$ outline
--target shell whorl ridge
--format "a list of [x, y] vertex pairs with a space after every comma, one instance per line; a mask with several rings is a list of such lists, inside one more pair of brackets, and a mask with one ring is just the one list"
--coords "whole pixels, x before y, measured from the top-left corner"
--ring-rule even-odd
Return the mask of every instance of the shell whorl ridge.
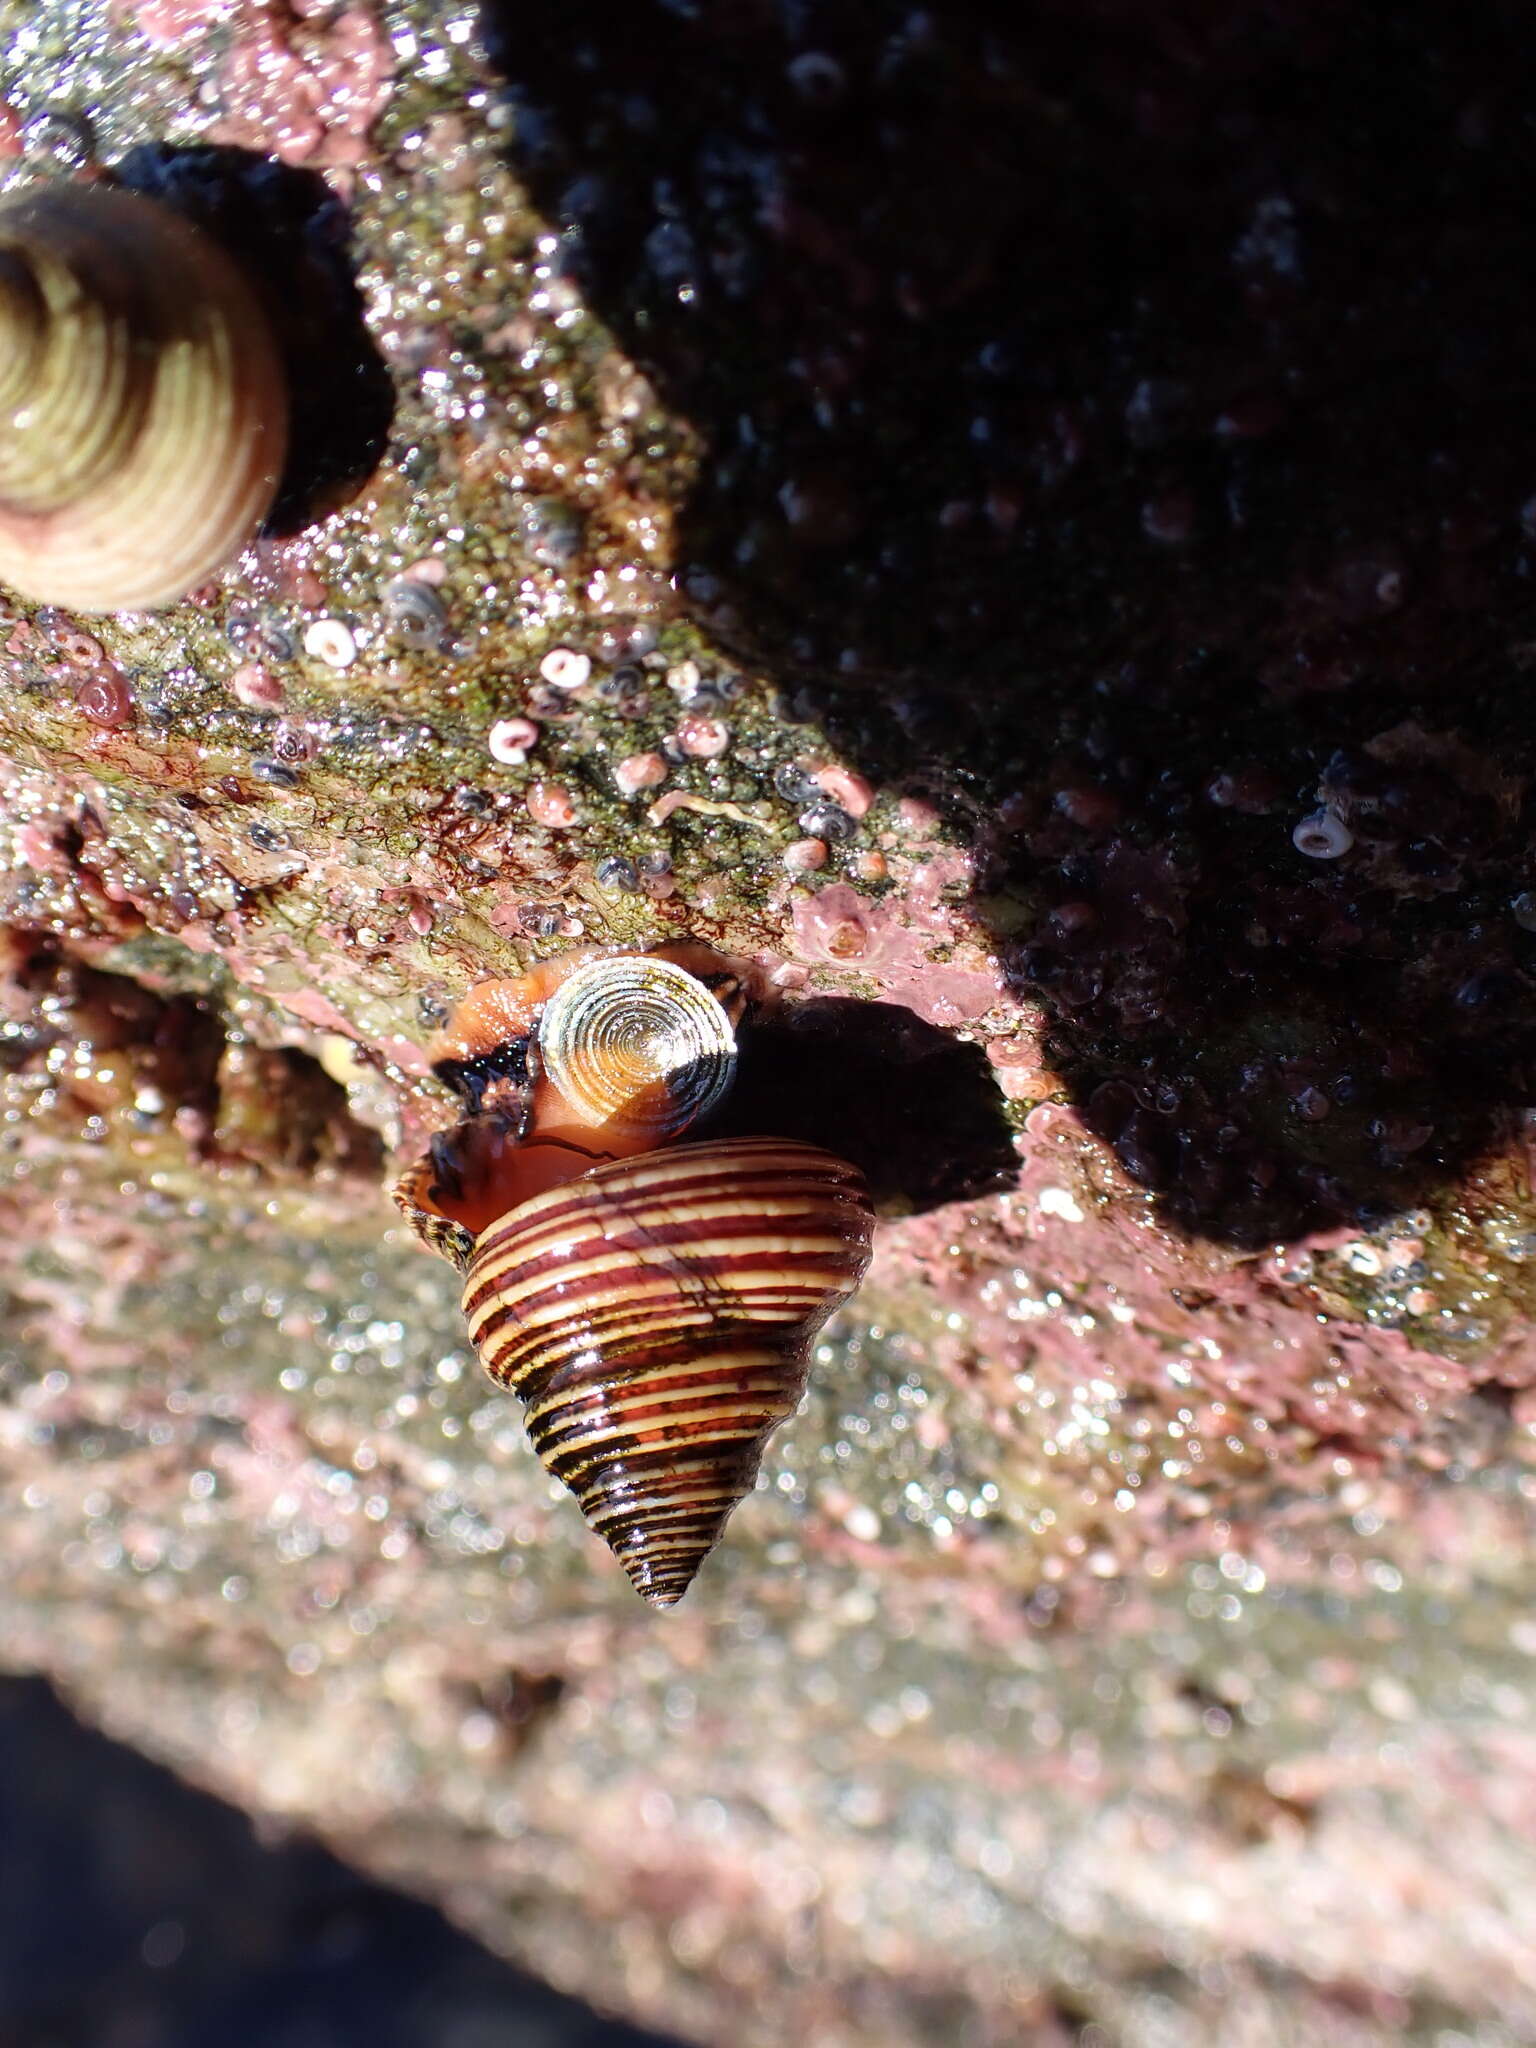
[[730, 1087], [735, 1065], [735, 1038], [727, 1012], [698, 978], [669, 961], [649, 955], [593, 958], [566, 977], [545, 1004], [538, 1026], [538, 1055], [544, 1074], [586, 1125], [641, 1129], [659, 1141], [676, 1134], [715, 1106]]
[[467, 1272], [463, 1302], [471, 1336], [490, 1375], [520, 1395], [533, 1445], [545, 1467], [572, 1490], [590, 1526], [608, 1542], [643, 1598], [668, 1606], [684, 1594], [733, 1508], [753, 1485], [765, 1439], [795, 1408], [805, 1385], [810, 1345], [823, 1320], [857, 1288], [868, 1261], [874, 1217], [857, 1170], [809, 1144], [762, 1138], [693, 1143], [611, 1162], [525, 1201], [480, 1233]]
[[229, 258], [203, 233], [158, 201], [98, 184], [34, 188], [0, 204], [0, 580], [29, 598], [88, 611], [149, 607], [175, 601], [244, 546], [271, 505], [284, 461], [288, 407], [277, 348], [257, 300]]

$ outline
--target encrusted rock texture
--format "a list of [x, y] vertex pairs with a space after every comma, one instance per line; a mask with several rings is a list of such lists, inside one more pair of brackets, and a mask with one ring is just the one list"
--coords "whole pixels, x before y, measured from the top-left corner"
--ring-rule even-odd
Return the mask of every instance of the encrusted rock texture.
[[[0, 0], [0, 160], [8, 178], [110, 174], [186, 209], [235, 251], [272, 305], [294, 384], [294, 450], [269, 532], [177, 608], [89, 620], [8, 600], [0, 617], [0, 1472], [3, 1645], [113, 1733], [428, 1897], [548, 1980], [699, 2042], [854, 2048], [1523, 2042], [1536, 2030], [1532, 1548], [1536, 1527], [1536, 1009], [1536, 502], [1529, 35], [1516, 8], [1096, 4], [578, 9], [361, 0]], [[471, 983], [575, 944], [647, 945], [683, 935], [750, 957], [774, 990], [742, 1116], [836, 1144], [868, 1168], [884, 1214], [871, 1282], [818, 1349], [811, 1393], [683, 1607], [651, 1615], [540, 1468], [465, 1345], [454, 1276], [400, 1229], [383, 1191], [454, 1110], [420, 1048]]]

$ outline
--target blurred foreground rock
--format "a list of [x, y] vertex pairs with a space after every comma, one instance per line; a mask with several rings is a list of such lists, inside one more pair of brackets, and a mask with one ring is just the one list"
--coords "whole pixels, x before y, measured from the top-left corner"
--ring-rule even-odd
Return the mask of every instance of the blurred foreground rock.
[[312, 1841], [285, 1838], [73, 1720], [42, 1680], [0, 1679], [0, 2031], [11, 2048], [193, 2048], [217, 2040], [233, 2048], [348, 2048], [364, 2037], [378, 2048], [484, 2048], [514, 2039], [520, 2048], [678, 2048], [671, 2040], [599, 2016], [492, 1958], [421, 1903], [362, 1880]]
[[[1532, 1569], [1536, 1440], [1531, 647], [1536, 475], [1528, 402], [1528, 55], [1497, 9], [1369, 22], [1329, 8], [1080, 11], [827, 7], [811, 34], [767, 10], [632, 9], [620, 34], [552, 8], [48, 0], [0, 7], [1, 142], [19, 175], [102, 160], [210, 224], [281, 304], [301, 426], [274, 533], [174, 611], [83, 621], [11, 604], [0, 624], [3, 1643], [104, 1726], [253, 1810], [302, 1822], [551, 1980], [699, 2041], [825, 2044], [1519, 2042], [1536, 2026]], [[414, 1249], [382, 1197], [390, 1166], [452, 1117], [418, 1047], [474, 979], [575, 942], [642, 944], [683, 933], [756, 957], [787, 1001], [759, 1039], [743, 1114], [832, 1139], [869, 1167], [888, 1215], [869, 1287], [822, 1347], [811, 1395], [683, 1608], [651, 1616], [547, 1482], [464, 1346], [453, 1273]]]

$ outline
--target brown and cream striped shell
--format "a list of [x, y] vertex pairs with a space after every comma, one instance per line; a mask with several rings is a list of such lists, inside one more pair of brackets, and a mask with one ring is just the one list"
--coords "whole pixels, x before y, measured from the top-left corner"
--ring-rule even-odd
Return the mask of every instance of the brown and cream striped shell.
[[576, 956], [470, 991], [437, 1045], [437, 1067], [471, 1112], [399, 1181], [394, 1198], [419, 1236], [465, 1272], [464, 1306], [471, 1337], [490, 1375], [521, 1397], [531, 1440], [545, 1467], [572, 1490], [590, 1526], [608, 1542], [644, 1599], [668, 1607], [684, 1594], [735, 1505], [753, 1485], [766, 1437], [798, 1404], [816, 1331], [859, 1284], [870, 1255], [873, 1213], [861, 1175], [814, 1145], [764, 1136], [678, 1143], [681, 1132], [728, 1088], [735, 1064], [734, 1020], [748, 996], [738, 964], [691, 945], [660, 954]]
[[794, 1410], [804, 1390], [812, 1340], [827, 1316], [857, 1288], [869, 1257], [872, 1212], [856, 1170], [810, 1145], [765, 1138], [690, 1144], [612, 1162], [535, 1196], [480, 1234], [466, 1276], [464, 1303], [470, 1334], [491, 1377], [520, 1395], [533, 1447], [548, 1470], [571, 1488], [589, 1525], [608, 1542], [641, 1595], [654, 1606], [670, 1606], [686, 1591], [735, 1506], [753, 1486], [766, 1438]]
[[0, 581], [29, 598], [89, 612], [154, 607], [182, 597], [245, 546], [271, 505], [284, 460], [288, 409], [278, 352], [262, 310], [232, 262], [210, 238], [160, 202], [102, 185], [62, 184], [27, 190], [0, 203]]

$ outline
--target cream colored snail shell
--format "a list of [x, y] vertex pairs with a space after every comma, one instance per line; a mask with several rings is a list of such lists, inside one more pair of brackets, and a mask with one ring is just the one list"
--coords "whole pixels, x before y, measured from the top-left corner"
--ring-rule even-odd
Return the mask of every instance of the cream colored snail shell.
[[149, 608], [175, 601], [245, 546], [271, 505], [286, 454], [287, 402], [277, 347], [253, 293], [229, 258], [206, 235], [159, 202], [101, 184], [36, 187], [0, 202], [0, 581], [28, 598], [84, 611]]
[[[449, 1027], [447, 1064], [494, 1062], [463, 1091], [480, 1108], [399, 1183], [395, 1198], [419, 1235], [465, 1271], [463, 1304], [471, 1338], [490, 1376], [520, 1395], [533, 1447], [653, 1606], [672, 1606], [684, 1593], [755, 1477], [766, 1438], [799, 1404], [816, 1331], [859, 1284], [869, 1259], [874, 1213], [857, 1169], [812, 1145], [765, 1136], [676, 1143], [680, 1130], [730, 1083], [731, 1016], [699, 974], [728, 980], [698, 948], [685, 969], [651, 956], [612, 956], [474, 990]], [[619, 1113], [574, 1120], [572, 1071], [590, 1085], [588, 1107], [620, 1101]], [[485, 1024], [527, 1031], [526, 1039], [484, 1044]], [[618, 1047], [612, 1091], [600, 1071]]]

